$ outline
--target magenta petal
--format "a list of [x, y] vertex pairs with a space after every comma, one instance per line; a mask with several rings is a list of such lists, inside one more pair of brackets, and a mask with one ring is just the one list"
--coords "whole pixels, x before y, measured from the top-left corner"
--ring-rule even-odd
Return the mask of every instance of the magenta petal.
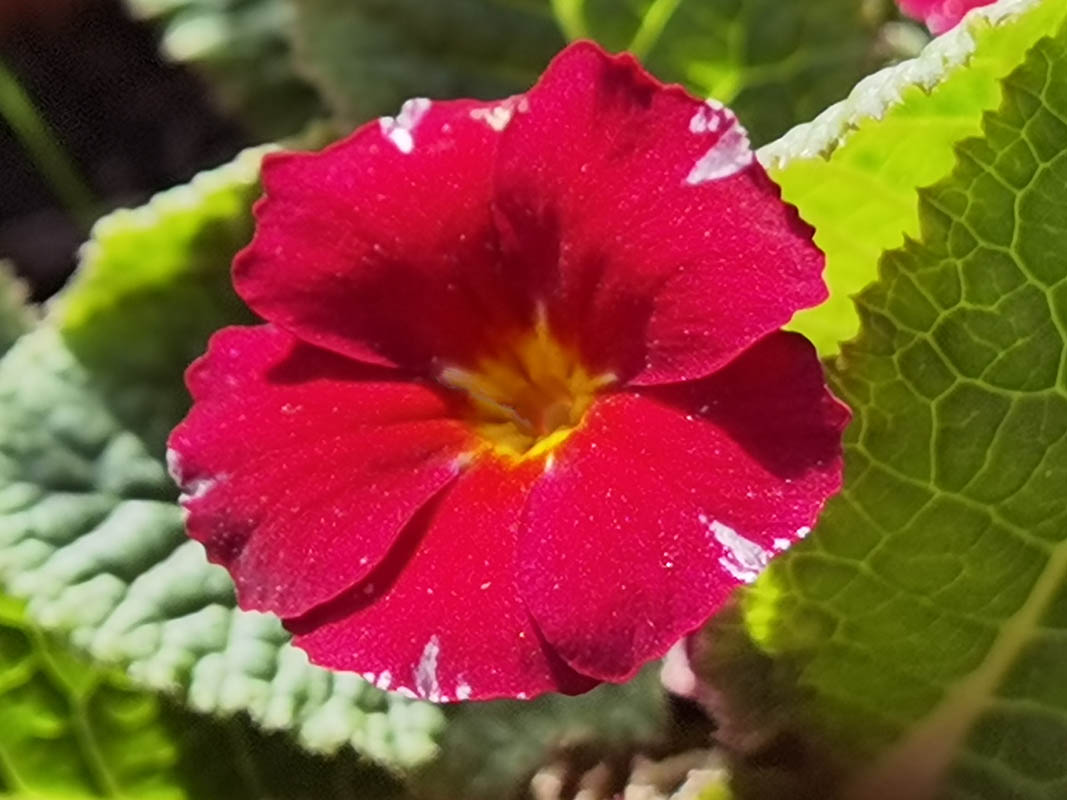
[[991, 4], [996, 0], [898, 0], [899, 7], [905, 14], [919, 20], [924, 21], [933, 33], [938, 34], [955, 27], [971, 9]]
[[531, 696], [547, 691], [578, 692], [590, 689], [594, 682], [575, 673], [545, 646], [516, 590], [514, 557], [519, 518], [530, 486], [540, 473], [538, 464], [516, 469], [489, 457], [470, 467], [446, 493], [417, 516], [394, 551], [365, 582], [331, 604], [286, 624], [296, 635], [294, 643], [307, 651], [312, 662], [334, 669], [360, 672], [381, 688], [401, 691], [437, 702]]
[[814, 349], [799, 335], [779, 333], [766, 338], [712, 377], [700, 381], [607, 396], [592, 407], [583, 425], [560, 450], [550, 468], [531, 492], [519, 545], [519, 586], [526, 603], [548, 642], [578, 671], [603, 680], [623, 680], [705, 621], [739, 583], [754, 579], [768, 559], [807, 533], [826, 499], [841, 486], [840, 435], [849, 413], [826, 390]]
[[390, 374], [301, 343], [274, 327], [228, 328], [213, 336], [207, 354], [190, 368], [186, 379], [196, 402], [190, 414], [170, 435], [168, 461], [182, 490], [189, 534], [204, 544], [210, 559], [227, 567], [235, 581], [241, 608], [270, 610], [282, 616], [300, 614], [344, 591], [371, 571], [385, 555], [406, 523], [429, 499], [456, 477], [465, 451], [472, 446], [470, 435], [439, 390], [416, 383], [390, 379]]
[[258, 314], [306, 341], [372, 364], [424, 368], [435, 359], [468, 362], [486, 346], [486, 330], [505, 332], [530, 314], [502, 272], [490, 204], [492, 163], [509, 100], [492, 105], [470, 101], [444, 101], [409, 100], [397, 118], [372, 121], [344, 140], [317, 153], [289, 153], [267, 157], [263, 172], [265, 196], [256, 207], [257, 226], [254, 240], [237, 258], [233, 275], [238, 292]]
[[556, 58], [516, 112], [501, 139], [495, 178], [496, 217], [505, 259], [529, 294], [546, 305], [555, 330], [577, 342], [590, 366], [645, 385], [706, 376], [756, 341], [781, 327], [799, 309], [819, 304], [827, 295], [822, 276], [824, 260], [794, 208], [781, 203], [779, 190], [755, 160], [745, 133], [734, 115], [720, 105], [698, 101], [679, 87], [660, 84], [629, 55], [609, 56], [592, 43], [573, 45]]

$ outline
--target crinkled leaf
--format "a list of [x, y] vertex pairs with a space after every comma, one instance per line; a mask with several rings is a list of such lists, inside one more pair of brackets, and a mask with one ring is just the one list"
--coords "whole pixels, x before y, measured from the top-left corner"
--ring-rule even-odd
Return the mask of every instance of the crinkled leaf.
[[34, 325], [36, 314], [28, 304], [28, 290], [24, 283], [18, 278], [8, 262], [0, 261], [0, 356], [4, 353], [18, 337], [30, 329]]
[[960, 139], [979, 134], [982, 112], [995, 108], [1000, 98], [999, 81], [1018, 64], [1029, 47], [1067, 15], [1067, 5], [1060, 0], [1004, 0], [973, 14], [967, 22], [931, 43], [920, 56], [870, 76], [859, 83], [848, 98], [761, 150], [759, 155], [783, 190], [784, 197], [799, 208], [803, 217], [816, 228], [816, 241], [827, 255], [827, 276], [832, 299], [817, 308], [799, 313], [792, 326], [812, 339], [824, 354], [835, 353], [859, 328], [851, 297], [875, 279], [877, 259], [883, 250], [900, 245], [904, 235], [916, 236], [920, 227], [913, 191], [946, 176], [953, 165], [953, 147]]
[[[836, 390], [853, 406], [855, 421], [848, 434], [845, 490], [830, 503], [814, 535], [772, 566], [743, 600], [743, 624], [724, 618], [708, 632], [705, 672], [726, 692], [727, 730], [737, 740], [775, 733], [758, 726], [782, 725], [794, 753], [821, 754], [821, 782], [806, 795], [793, 784], [787, 796], [827, 797], [830, 777], [840, 774], [845, 798], [1059, 798], [1067, 796], [1067, 511], [1067, 162], [1067, 24], [1053, 37], [1041, 39], [1005, 83], [1003, 104], [983, 122], [985, 137], [960, 143], [952, 175], [920, 195], [921, 238], [882, 258], [879, 281], [861, 297], [862, 333], [831, 370]], [[777, 719], [772, 705], [794, 713]]]
[[258, 164], [271, 145], [245, 151], [230, 165], [196, 176], [191, 183], [159, 194], [143, 207], [119, 210], [99, 220], [81, 251], [79, 268], [70, 284], [54, 302], [47, 321], [64, 335], [65, 344], [75, 355], [124, 427], [143, 439], [151, 455], [163, 457], [166, 436], [189, 407], [182, 377], [186, 366], [202, 352], [210, 334], [223, 325], [253, 320], [230, 286], [229, 263], [236, 251], [248, 241], [252, 231], [251, 204], [259, 193]]
[[296, 73], [291, 60], [291, 49], [286, 32], [293, 12], [287, 0], [125, 0], [133, 14], [161, 26], [161, 51], [171, 59], [188, 64], [204, 76], [217, 93], [223, 105], [259, 137], [272, 139], [294, 134], [322, 112], [321, 102], [316, 91]]
[[380, 693], [354, 675], [335, 675], [310, 666], [275, 618], [236, 611], [231, 581], [225, 571], [207, 563], [201, 547], [186, 538], [175, 489], [163, 465], [164, 437], [189, 406], [181, 375], [215, 328], [250, 319], [229, 286], [229, 261], [251, 235], [251, 203], [258, 194], [258, 165], [265, 148], [245, 153], [233, 163], [155, 197], [145, 208], [117, 212], [97, 223], [78, 272], [41, 327], [21, 338], [0, 363], [0, 576], [13, 592], [30, 600], [30, 614], [48, 627], [70, 631], [76, 643], [101, 660], [123, 663], [139, 684], [183, 692], [194, 709], [224, 713], [241, 710], [269, 729], [291, 729], [311, 750], [332, 751], [348, 741], [379, 761], [402, 765], [421, 763], [435, 752], [433, 736], [443, 721], [439, 710]]
[[311, 800], [385, 800], [402, 797], [390, 778], [361, 762], [350, 752], [329, 759], [301, 753], [279, 736], [259, 734], [241, 717], [213, 721], [177, 707], [149, 692], [137, 690], [120, 674], [91, 666], [26, 621], [19, 603], [0, 595], [0, 797], [69, 800], [108, 797], [128, 797], [143, 800], [211, 800], [218, 798], [257, 800], [269, 796]]

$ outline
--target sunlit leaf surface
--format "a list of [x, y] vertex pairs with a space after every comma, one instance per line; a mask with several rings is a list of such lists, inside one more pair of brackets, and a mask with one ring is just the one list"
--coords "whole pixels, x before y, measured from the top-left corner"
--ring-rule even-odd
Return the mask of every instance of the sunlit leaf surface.
[[[774, 564], [743, 600], [744, 628], [724, 622], [709, 631], [707, 673], [724, 687], [737, 715], [734, 734], [759, 734], [758, 725], [782, 725], [844, 775], [845, 797], [1058, 798], [1067, 794], [1067, 685], [1062, 676], [1067, 657], [1067, 270], [1067, 32], [1066, 26], [1053, 38], [1041, 39], [1005, 84], [1001, 109], [984, 120], [984, 137], [959, 144], [952, 175], [921, 194], [921, 236], [882, 258], [879, 281], [859, 300], [864, 330], [833, 365], [833, 382], [856, 414], [847, 439], [846, 485], [808, 541]], [[743, 631], [756, 650], [736, 640]]]

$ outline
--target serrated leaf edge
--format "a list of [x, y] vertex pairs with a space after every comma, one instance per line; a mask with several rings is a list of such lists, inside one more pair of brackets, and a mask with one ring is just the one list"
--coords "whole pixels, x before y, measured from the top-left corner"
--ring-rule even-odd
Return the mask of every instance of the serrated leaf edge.
[[993, 4], [972, 10], [959, 26], [930, 42], [917, 57], [883, 69], [861, 80], [845, 99], [826, 109], [812, 121], [796, 126], [777, 140], [759, 149], [757, 156], [766, 169], [779, 170], [796, 160], [828, 159], [865, 120], [880, 120], [893, 108], [901, 103], [906, 89], [916, 86], [928, 93], [949, 78], [956, 70], [965, 66], [978, 47], [977, 33], [984, 28], [1005, 24], [1046, 2], [1054, 2], [1058, 0], [1000, 0]]

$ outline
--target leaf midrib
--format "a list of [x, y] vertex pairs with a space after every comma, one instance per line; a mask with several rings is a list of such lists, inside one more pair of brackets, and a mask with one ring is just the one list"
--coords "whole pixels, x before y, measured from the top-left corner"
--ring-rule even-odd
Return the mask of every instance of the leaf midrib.
[[1067, 579], [1067, 539], [1051, 548], [1049, 557], [1031, 592], [1015, 614], [1005, 621], [982, 663], [974, 670], [948, 689], [942, 701], [902, 739], [889, 748], [872, 766], [853, 779], [841, 796], [846, 800], [894, 800], [901, 797], [922, 800], [932, 799], [963, 746], [965, 738], [983, 712], [989, 708], [1000, 686], [1026, 646], [1040, 628], [1040, 622]]

